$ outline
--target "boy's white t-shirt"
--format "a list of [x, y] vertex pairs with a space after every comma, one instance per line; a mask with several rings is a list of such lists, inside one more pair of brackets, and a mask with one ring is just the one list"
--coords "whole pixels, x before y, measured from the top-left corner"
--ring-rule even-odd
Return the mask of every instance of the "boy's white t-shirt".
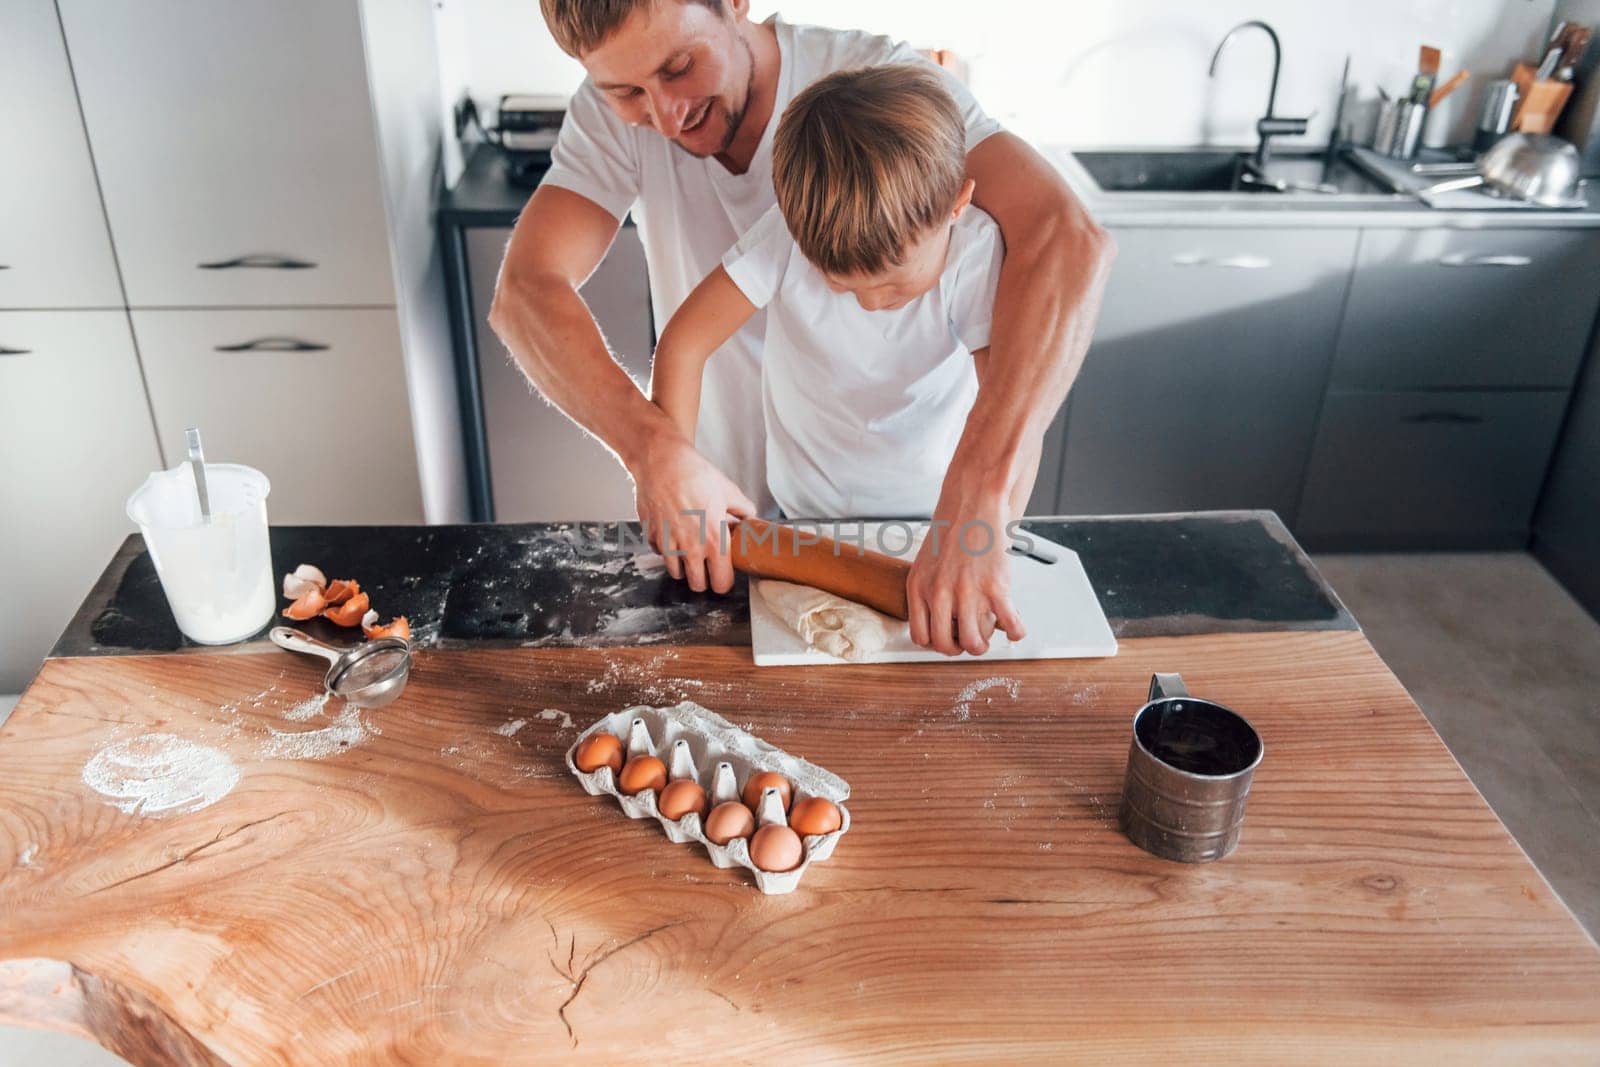
[[[698, 283], [718, 265], [724, 253], [776, 203], [771, 170], [772, 142], [780, 117], [792, 98], [818, 78], [836, 71], [883, 64], [928, 62], [906, 44], [865, 32], [790, 24], [772, 17], [781, 60], [774, 110], [747, 173], [734, 176], [714, 159], [698, 159], [650, 128], [629, 126], [614, 113], [588, 78], [573, 96], [543, 183], [577, 192], [622, 220], [632, 209], [646, 253], [654, 317], [659, 330]], [[772, 500], [766, 486], [760, 393], [763, 316], [758, 315], [717, 351], [706, 367], [696, 446], [765, 510]], [[946, 84], [965, 117], [969, 150], [1001, 127], [983, 112], [969, 91], [946, 72]]]
[[953, 223], [947, 258], [937, 285], [899, 309], [865, 311], [853, 294], [833, 292], [822, 273], [801, 254], [775, 206], [723, 258], [728, 275], [752, 303], [767, 310], [762, 374], [768, 483], [778, 505], [788, 517], [930, 517], [978, 388], [972, 352], [988, 346], [994, 297], [1004, 254], [998, 225], [977, 207], [969, 207]]

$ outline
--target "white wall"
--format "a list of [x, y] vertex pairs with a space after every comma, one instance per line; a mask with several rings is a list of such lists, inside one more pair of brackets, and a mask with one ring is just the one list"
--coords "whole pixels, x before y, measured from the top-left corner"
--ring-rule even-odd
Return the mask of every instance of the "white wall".
[[[973, 85], [987, 109], [1014, 129], [1040, 142], [1075, 144], [1176, 144], [1253, 142], [1253, 124], [1265, 105], [1270, 61], [1265, 35], [1242, 37], [1229, 47], [1214, 82], [1205, 76], [1212, 50], [1231, 25], [1262, 17], [1277, 29], [1285, 49], [1277, 112], [1285, 116], [1314, 116], [1309, 138], [1326, 140], [1344, 57], [1352, 56], [1351, 79], [1371, 101], [1378, 83], [1395, 93], [1410, 83], [1420, 43], [1444, 50], [1442, 78], [1465, 66], [1474, 76], [1430, 121], [1426, 140], [1436, 144], [1468, 139], [1482, 84], [1507, 74], [1514, 58], [1535, 58], [1557, 0], [1235, 0], [877, 0], [753, 0], [758, 18], [779, 10], [790, 21], [862, 27], [908, 39], [919, 46], [950, 48], [969, 58]], [[569, 93], [583, 77], [579, 66], [557, 48], [543, 25], [537, 0], [435, 0], [443, 17], [459, 31], [460, 84], [444, 87], [447, 100], [464, 84], [480, 102], [491, 103], [504, 92]]]

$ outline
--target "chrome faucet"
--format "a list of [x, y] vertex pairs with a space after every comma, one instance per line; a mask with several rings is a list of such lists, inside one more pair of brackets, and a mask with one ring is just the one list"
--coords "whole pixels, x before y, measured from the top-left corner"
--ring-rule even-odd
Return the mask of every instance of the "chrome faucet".
[[1219, 58], [1230, 41], [1243, 30], [1258, 28], [1265, 32], [1271, 41], [1273, 52], [1273, 64], [1266, 113], [1256, 124], [1259, 141], [1253, 160], [1258, 169], [1265, 167], [1269, 152], [1269, 139], [1274, 136], [1304, 134], [1310, 121], [1305, 118], [1280, 118], [1273, 115], [1281, 61], [1281, 48], [1277, 34], [1265, 21], [1251, 20], [1240, 24], [1228, 32], [1216, 48], [1210, 63], [1209, 76], [1215, 77]]

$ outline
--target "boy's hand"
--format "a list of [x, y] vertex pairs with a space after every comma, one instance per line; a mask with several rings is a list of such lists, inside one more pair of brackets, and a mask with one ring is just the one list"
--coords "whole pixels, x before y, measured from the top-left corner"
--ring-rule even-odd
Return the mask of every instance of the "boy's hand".
[[745, 494], [685, 439], [677, 435], [659, 440], [638, 464], [629, 467], [634, 480], [637, 512], [650, 542], [663, 556], [668, 573], [675, 579], [687, 579], [692, 590], [725, 593], [733, 586], [734, 570], [722, 544], [722, 529], [729, 516], [750, 517], [758, 510]]
[[986, 652], [992, 635], [997, 626], [1013, 640], [1021, 640], [1026, 632], [1010, 598], [1010, 576], [1007, 501], [999, 500], [957, 519], [944, 519], [938, 514], [913, 564], [907, 586], [911, 636], [915, 643], [952, 656], [964, 651], [977, 655]]

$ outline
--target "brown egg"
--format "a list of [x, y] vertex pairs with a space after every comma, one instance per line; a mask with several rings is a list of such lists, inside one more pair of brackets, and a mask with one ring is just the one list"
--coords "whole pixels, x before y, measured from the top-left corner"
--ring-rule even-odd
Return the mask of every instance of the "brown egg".
[[692, 779], [679, 779], [670, 782], [661, 792], [658, 799], [658, 809], [666, 818], [675, 821], [692, 812], [696, 812], [704, 819], [708, 809], [708, 800], [705, 791]]
[[610, 766], [614, 774], [623, 767], [623, 748], [619, 739], [608, 733], [601, 732], [584, 739], [579, 745], [574, 755], [574, 763], [581, 772], [588, 773], [598, 770], [601, 766]]
[[762, 794], [766, 788], [775, 787], [779, 790], [779, 795], [783, 808], [787, 812], [792, 799], [792, 785], [786, 778], [773, 772], [758, 772], [747, 780], [742, 796], [745, 805], [753, 811], [757, 811]]
[[842, 815], [837, 806], [827, 799], [819, 797], [806, 797], [795, 802], [789, 814], [789, 826], [799, 834], [805, 836], [832, 833], [842, 827]]
[[748, 838], [755, 830], [755, 819], [749, 808], [737, 801], [727, 801], [714, 808], [706, 819], [704, 830], [707, 838], [717, 845], [725, 845], [734, 838]]
[[635, 756], [626, 762], [618, 779], [618, 787], [624, 794], [635, 795], [647, 789], [662, 790], [667, 782], [666, 768], [660, 759], [652, 756]]
[[770, 824], [757, 830], [750, 844], [750, 855], [753, 863], [763, 871], [778, 872], [791, 870], [800, 864], [803, 853], [801, 838], [791, 828], [777, 824]]

